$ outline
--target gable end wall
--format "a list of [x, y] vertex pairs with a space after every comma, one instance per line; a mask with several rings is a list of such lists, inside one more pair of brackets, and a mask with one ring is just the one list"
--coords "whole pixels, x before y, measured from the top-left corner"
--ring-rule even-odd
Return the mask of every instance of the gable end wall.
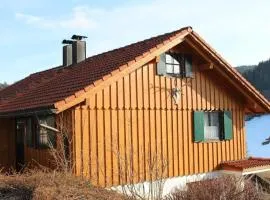
[[[224, 161], [243, 159], [246, 155], [246, 149], [244, 125], [244, 109], [239, 98], [232, 95], [215, 80], [213, 74], [199, 71], [195, 64], [194, 68], [194, 78], [186, 79], [163, 77], [156, 75], [156, 63], [152, 62], [125, 76], [87, 99], [87, 105], [75, 107], [75, 144], [75, 156], [76, 174], [88, 177], [92, 180], [93, 184], [107, 187], [124, 183], [138, 182], [163, 177], [171, 177], [203, 173], [217, 170], [220, 163]], [[233, 115], [233, 140], [224, 141], [193, 143], [193, 112], [197, 110], [231, 110]], [[171, 90], [175, 85], [183, 91], [179, 105], [175, 105], [171, 95]]]

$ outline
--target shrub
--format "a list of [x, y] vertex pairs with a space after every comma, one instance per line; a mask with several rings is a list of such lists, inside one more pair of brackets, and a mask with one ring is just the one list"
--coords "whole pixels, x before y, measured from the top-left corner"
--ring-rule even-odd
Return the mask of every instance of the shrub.
[[245, 180], [241, 178], [237, 178], [233, 176], [225, 176], [223, 177], [196, 182], [188, 184], [187, 188], [185, 191], [177, 189], [166, 197], [164, 198], [167, 200], [209, 200], [207, 199], [216, 200], [251, 200], [249, 199], [255, 200], [260, 199], [259, 193], [256, 189], [252, 182]]

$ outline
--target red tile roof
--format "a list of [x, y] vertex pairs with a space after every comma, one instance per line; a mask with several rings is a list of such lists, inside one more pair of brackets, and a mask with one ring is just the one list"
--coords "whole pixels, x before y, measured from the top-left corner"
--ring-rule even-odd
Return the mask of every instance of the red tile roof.
[[262, 158], [250, 157], [250, 158], [243, 160], [230, 161], [222, 163], [221, 165], [221, 169], [225, 170], [234, 171], [243, 171], [247, 169], [254, 168], [258, 168], [268, 166], [270, 169], [270, 158]]
[[186, 27], [179, 30], [142, 41], [117, 49], [87, 58], [86, 60], [78, 64], [66, 67], [58, 67], [45, 71], [30, 75], [30, 76], [0, 91], [0, 114], [18, 111], [22, 111], [31, 109], [35, 109], [43, 107], [53, 107], [54, 103], [62, 100], [72, 95], [98, 80], [115, 70], [147, 52], [158, 45], [180, 33], [184, 30], [186, 30], [190, 27]]
[[12, 85], [6, 88], [3, 88], [3, 90], [0, 90], [0, 105], [6, 102], [7, 102], [13, 98], [21, 95], [28, 90], [33, 89], [33, 88], [38, 86], [42, 83], [50, 80], [57, 75], [62, 72], [63, 72], [63, 68], [61, 65], [60, 67], [56, 67], [51, 69], [36, 73], [32, 74], [24, 79], [15, 83]]

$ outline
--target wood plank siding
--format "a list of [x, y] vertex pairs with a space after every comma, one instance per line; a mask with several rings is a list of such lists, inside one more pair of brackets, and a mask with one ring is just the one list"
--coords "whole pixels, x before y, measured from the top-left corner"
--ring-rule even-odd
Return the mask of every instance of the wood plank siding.
[[0, 171], [1, 169], [1, 168], [8, 169], [11, 167], [15, 167], [16, 155], [15, 142], [15, 120], [13, 119], [0, 119]]
[[[243, 159], [246, 153], [244, 123], [244, 109], [240, 98], [233, 96], [213, 72], [199, 70], [195, 63], [193, 67], [194, 74], [193, 78], [170, 78], [156, 75], [156, 62], [152, 62], [132, 72], [108, 86], [104, 89], [88, 97], [86, 105], [75, 107], [75, 151], [76, 175], [82, 174], [90, 178], [95, 185], [106, 186], [118, 185], [124, 183], [139, 182], [158, 178], [162, 174], [166, 177], [173, 177], [208, 172], [218, 169], [219, 164], [223, 161]], [[193, 143], [193, 112], [197, 110], [227, 110], [232, 111], [233, 121], [233, 140]], [[182, 92], [181, 99], [177, 106], [174, 102], [170, 91], [175, 87], [181, 88]]]

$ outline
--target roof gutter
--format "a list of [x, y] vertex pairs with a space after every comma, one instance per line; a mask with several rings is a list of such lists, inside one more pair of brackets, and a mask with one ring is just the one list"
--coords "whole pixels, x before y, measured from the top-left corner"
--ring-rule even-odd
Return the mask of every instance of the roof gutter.
[[0, 113], [0, 118], [4, 118], [19, 117], [26, 117], [36, 115], [46, 115], [55, 114], [57, 113], [57, 109], [48, 107], [46, 108], [41, 108], [29, 110], [17, 111], [4, 113]]

